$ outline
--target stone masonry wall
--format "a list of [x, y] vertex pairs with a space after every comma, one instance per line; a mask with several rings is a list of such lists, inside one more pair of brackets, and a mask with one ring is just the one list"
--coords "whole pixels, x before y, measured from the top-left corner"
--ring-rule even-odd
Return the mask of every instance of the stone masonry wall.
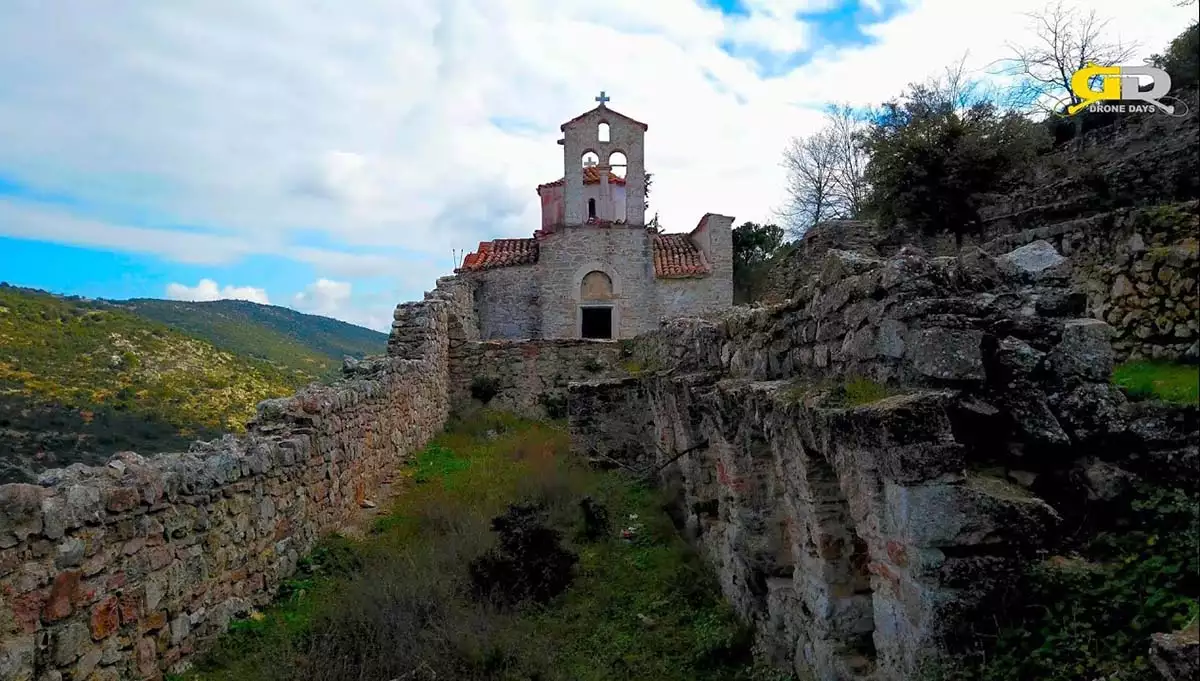
[[[613, 461], [654, 476], [676, 496], [680, 523], [716, 569], [724, 592], [739, 613], [756, 626], [760, 642], [781, 667], [821, 681], [914, 679], [948, 652], [953, 641], [989, 611], [991, 599], [1031, 554], [1085, 508], [1081, 500], [1107, 493], [1086, 486], [1119, 466], [1139, 474], [1196, 478], [1196, 408], [1171, 409], [1131, 402], [1106, 380], [1112, 367], [1111, 328], [1103, 321], [1080, 318], [1085, 301], [1069, 288], [1070, 264], [1043, 241], [996, 259], [976, 250], [956, 258], [931, 258], [909, 248], [886, 260], [833, 250], [795, 297], [773, 307], [739, 308], [714, 319], [680, 319], [630, 342], [641, 373], [630, 378], [576, 382], [569, 387], [568, 409], [573, 449], [583, 457]], [[885, 392], [853, 400], [844, 390], [858, 376], [887, 384]]]
[[[474, 404], [513, 413], [531, 419], [565, 417], [567, 382], [622, 375], [626, 375], [624, 351], [624, 344], [614, 341], [562, 339], [547, 340], [466, 342], [452, 347], [449, 379], [450, 401], [456, 408]], [[472, 397], [472, 384], [490, 382], [495, 393], [485, 405]]]
[[657, 327], [658, 323], [653, 265], [650, 259], [650, 237], [643, 228], [615, 227], [575, 227], [558, 231], [541, 240], [538, 267], [540, 271], [539, 296], [542, 312], [542, 336], [548, 338], [578, 338], [578, 312], [581, 280], [590, 271], [597, 270], [606, 273], [613, 282], [617, 338], [628, 338]]
[[983, 247], [992, 252], [1003, 252], [1041, 238], [1048, 241], [1072, 259], [1072, 283], [1087, 295], [1087, 315], [1108, 321], [1115, 329], [1113, 344], [1119, 360], [1131, 359], [1200, 360], [1200, 304], [1197, 280], [1200, 276], [1200, 203], [1190, 202], [1123, 209], [999, 237]]
[[458, 294], [450, 281], [430, 295], [425, 302], [398, 305], [387, 356], [347, 364], [345, 378], [329, 386], [312, 386], [292, 397], [262, 402], [245, 435], [196, 444], [187, 452], [145, 457], [130, 453], [117, 454], [103, 467], [75, 466], [43, 472], [38, 485], [0, 485], [0, 681], [163, 679], [163, 673], [185, 667], [188, 656], [223, 631], [232, 617], [268, 603], [280, 581], [289, 576], [320, 535], [340, 528], [409, 455], [442, 429], [448, 413], [448, 357], [450, 341], [464, 342], [464, 324], [448, 324]]
[[733, 305], [732, 259], [732, 217], [710, 214], [705, 216], [692, 236], [712, 267], [712, 271], [708, 276], [682, 279], [656, 279], [656, 312], [659, 318], [668, 319], [705, 313], [724, 311]]
[[512, 339], [541, 337], [542, 324], [540, 286], [542, 264], [505, 267], [462, 275], [463, 285], [471, 290], [474, 297], [473, 309], [478, 330], [477, 337], [484, 339], [508, 338]]

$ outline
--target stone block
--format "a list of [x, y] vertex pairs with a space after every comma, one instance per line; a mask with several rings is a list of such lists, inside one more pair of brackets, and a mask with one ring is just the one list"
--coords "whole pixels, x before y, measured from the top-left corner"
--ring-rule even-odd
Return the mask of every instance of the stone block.
[[915, 331], [909, 337], [908, 359], [916, 373], [929, 378], [956, 381], [971, 380], [982, 380], [985, 376], [981, 345], [984, 333], [977, 330], [959, 330], [934, 327]]
[[1107, 381], [1113, 371], [1114, 357], [1111, 342], [1114, 333], [1112, 327], [1103, 321], [1094, 319], [1075, 319], [1065, 323], [1062, 330], [1061, 340], [1047, 358], [1048, 368], [1062, 378], [1081, 378], [1094, 381]]

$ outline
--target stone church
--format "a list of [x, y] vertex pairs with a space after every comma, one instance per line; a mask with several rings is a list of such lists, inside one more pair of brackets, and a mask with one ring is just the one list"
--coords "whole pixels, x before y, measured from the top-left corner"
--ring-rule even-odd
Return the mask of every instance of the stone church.
[[542, 206], [541, 227], [529, 238], [498, 239], [480, 243], [476, 251], [465, 256], [455, 273], [472, 286], [481, 339], [568, 338], [626, 338], [657, 328], [660, 320], [720, 310], [732, 306], [732, 217], [707, 213], [689, 233], [662, 233], [645, 223], [646, 174], [644, 164], [644, 137], [648, 126], [607, 107], [603, 91], [596, 107], [561, 125], [564, 166], [563, 178], [536, 187]]

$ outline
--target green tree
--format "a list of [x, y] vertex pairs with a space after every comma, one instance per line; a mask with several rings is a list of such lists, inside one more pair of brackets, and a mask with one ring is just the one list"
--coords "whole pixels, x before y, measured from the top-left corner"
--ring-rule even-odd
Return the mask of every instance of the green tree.
[[973, 98], [971, 85], [962, 80], [960, 71], [947, 71], [951, 78], [920, 85], [910, 85], [903, 98], [885, 104], [865, 137], [865, 147], [870, 155], [866, 173], [871, 192], [869, 205], [881, 224], [886, 227], [905, 222], [928, 233], [952, 232], [961, 246], [963, 236], [980, 228], [978, 205], [981, 194], [996, 190], [1012, 170], [1029, 161], [1050, 142], [1044, 130], [1017, 113], [998, 109], [992, 102]]
[[1164, 69], [1170, 77], [1173, 88], [1176, 92], [1182, 89], [1195, 88], [1200, 82], [1200, 24], [1193, 22], [1186, 30], [1172, 41], [1164, 54], [1152, 56], [1152, 62], [1156, 67]]
[[769, 259], [779, 251], [783, 244], [784, 229], [772, 224], [762, 225], [752, 222], [746, 222], [732, 231], [734, 302], [747, 302], [753, 299], [756, 288], [766, 268]]

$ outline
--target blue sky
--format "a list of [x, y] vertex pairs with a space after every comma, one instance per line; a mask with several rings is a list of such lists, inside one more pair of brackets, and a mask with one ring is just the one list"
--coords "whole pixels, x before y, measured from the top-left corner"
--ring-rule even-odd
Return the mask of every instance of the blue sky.
[[[610, 107], [648, 123], [647, 168], [656, 175], [651, 205], [669, 231], [689, 230], [704, 212], [721, 212], [742, 220], [768, 221], [784, 198], [780, 154], [790, 138], [819, 129], [822, 107], [834, 101], [866, 106], [886, 99], [965, 55], [978, 67], [1006, 54], [1004, 42], [1028, 33], [1021, 13], [1042, 6], [1033, 0], [996, 3], [967, 0], [645, 0], [484, 2], [480, 0], [361, 0], [345, 4], [312, 0], [209, 0], [193, 3], [8, 0], [0, 5], [0, 281], [93, 297], [240, 297], [280, 304], [386, 330], [394, 304], [418, 297], [452, 267], [452, 249], [473, 249], [481, 239], [528, 236], [539, 224], [534, 186], [562, 175], [557, 125], [591, 107], [599, 89], [610, 93]], [[1169, 0], [1138, 5], [1105, 0], [1086, 4], [1118, 20], [1123, 39], [1141, 41], [1153, 52], [1181, 30], [1190, 14]]]

